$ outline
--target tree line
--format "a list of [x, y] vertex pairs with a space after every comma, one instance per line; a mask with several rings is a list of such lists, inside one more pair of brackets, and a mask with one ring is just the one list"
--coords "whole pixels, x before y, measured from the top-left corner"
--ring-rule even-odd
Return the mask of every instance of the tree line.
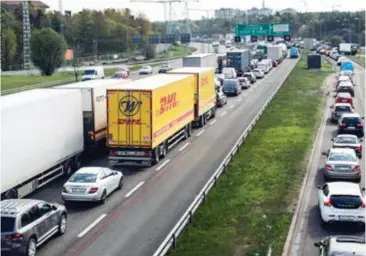
[[[74, 49], [74, 56], [86, 56], [121, 53], [136, 50], [139, 46], [133, 45], [130, 37], [134, 34], [140, 34], [146, 37], [152, 30], [152, 24], [143, 14], [133, 15], [130, 9], [107, 9], [103, 11], [89, 10], [83, 10], [74, 14], [67, 12], [64, 14], [54, 11], [43, 12], [35, 9], [30, 5], [29, 9], [30, 15], [30, 21], [32, 36], [35, 32], [38, 38], [41, 30], [54, 31], [53, 36], [61, 35], [63, 30], [65, 44], [60, 47]], [[12, 9], [3, 6], [1, 11], [2, 37], [2, 70], [17, 69], [21, 69], [23, 64], [23, 35], [22, 6]], [[43, 36], [47, 34], [41, 33]]]

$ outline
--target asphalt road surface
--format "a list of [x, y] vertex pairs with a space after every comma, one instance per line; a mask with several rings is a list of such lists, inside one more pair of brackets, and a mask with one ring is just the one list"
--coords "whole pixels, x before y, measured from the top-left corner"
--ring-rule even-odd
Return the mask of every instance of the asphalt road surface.
[[[292, 256], [301, 256], [318, 255], [318, 248], [314, 247], [314, 242], [318, 242], [323, 238], [330, 235], [352, 235], [365, 236], [364, 230], [351, 225], [335, 225], [327, 228], [322, 227], [318, 207], [317, 186], [324, 184], [323, 175], [323, 168], [325, 164], [326, 157], [321, 155], [321, 153], [328, 150], [331, 145], [331, 139], [337, 135], [337, 126], [327, 121], [330, 116], [330, 107], [334, 102], [333, 83], [336, 81], [334, 75], [327, 80], [327, 87], [331, 94], [327, 98], [327, 103], [324, 111], [325, 119], [321, 126], [319, 139], [316, 141], [314, 159], [311, 159], [312, 163], [307, 184], [306, 185], [304, 196], [300, 210], [297, 224], [295, 228], [290, 251]], [[356, 85], [355, 90], [355, 109], [361, 116], [365, 116], [365, 69], [355, 63], [355, 73], [354, 80]], [[365, 187], [365, 146], [363, 141], [363, 157], [360, 161], [362, 173], [361, 187]]]
[[[212, 120], [203, 128], [195, 130], [191, 138], [178, 144], [158, 166], [142, 170], [132, 169], [119, 169], [125, 174], [125, 181], [123, 189], [114, 193], [109, 197], [104, 205], [78, 204], [68, 208], [68, 231], [61, 237], [55, 237], [41, 247], [37, 255], [41, 256], [58, 255], [70, 256], [75, 255], [95, 256], [106, 255], [111, 256], [118, 255], [139, 256], [152, 255], [202, 187], [213, 173], [239, 136], [243, 132], [278, 85], [283, 82], [285, 75], [291, 71], [295, 64], [295, 60], [288, 59], [272, 71], [263, 79], [254, 84], [251, 89], [245, 90], [237, 97], [229, 98], [227, 105], [222, 108], [218, 109], [216, 118]], [[62, 203], [60, 194], [64, 179], [60, 179], [41, 189], [31, 196], [33, 198]], [[92, 160], [88, 165], [97, 166], [107, 166], [107, 156]]]

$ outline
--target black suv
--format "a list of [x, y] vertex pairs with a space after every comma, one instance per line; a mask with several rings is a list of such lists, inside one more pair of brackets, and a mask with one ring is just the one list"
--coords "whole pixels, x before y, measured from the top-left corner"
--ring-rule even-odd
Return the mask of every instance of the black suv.
[[364, 123], [363, 121], [364, 117], [360, 117], [360, 115], [356, 113], [345, 113], [339, 118], [338, 127], [338, 134], [345, 134], [343, 133], [351, 134], [355, 134], [359, 136], [359, 137], [363, 137], [364, 135]]
[[351, 95], [353, 98], [355, 94], [353, 86], [345, 85], [340, 84], [337, 88], [337, 93], [343, 92], [347, 92], [351, 94]]

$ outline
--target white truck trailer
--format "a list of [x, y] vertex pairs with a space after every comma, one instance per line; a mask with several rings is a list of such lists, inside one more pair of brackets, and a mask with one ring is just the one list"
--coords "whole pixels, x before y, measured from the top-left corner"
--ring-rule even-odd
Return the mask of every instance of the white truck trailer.
[[70, 173], [81, 166], [81, 155], [84, 149], [83, 132], [82, 101], [82, 96], [80, 90], [35, 89], [28, 91], [12, 94], [1, 97], [1, 112], [2, 118], [1, 127], [2, 131], [1, 154], [1, 198], [21, 198], [41, 187], [60, 176]]
[[106, 94], [108, 88], [114, 87], [119, 85], [128, 83], [132, 81], [131, 79], [106, 79], [102, 80], [93, 80], [82, 82], [75, 83], [59, 86], [53, 87], [53, 89], [77, 89], [81, 91], [82, 97], [83, 116], [84, 126], [84, 141], [87, 147], [94, 146], [102, 142], [105, 142], [106, 135], [107, 117]]
[[277, 61], [282, 62], [283, 57], [282, 48], [281, 46], [277, 45], [267, 46], [267, 58], [272, 60], [276, 60]]
[[340, 43], [339, 46], [339, 53], [342, 54], [346, 55], [350, 55], [352, 51], [352, 45], [354, 44], [348, 43]]
[[209, 67], [213, 68], [217, 67], [217, 59], [216, 54], [212, 53], [207, 53], [203, 54], [196, 54], [183, 57], [183, 67]]

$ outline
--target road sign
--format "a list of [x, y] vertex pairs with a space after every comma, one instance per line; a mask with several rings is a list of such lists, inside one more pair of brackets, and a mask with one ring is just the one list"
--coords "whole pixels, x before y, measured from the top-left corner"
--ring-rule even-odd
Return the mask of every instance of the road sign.
[[238, 36], [281, 36], [290, 35], [290, 24], [247, 24], [249, 25], [243, 24], [237, 24], [235, 27], [235, 34]]

